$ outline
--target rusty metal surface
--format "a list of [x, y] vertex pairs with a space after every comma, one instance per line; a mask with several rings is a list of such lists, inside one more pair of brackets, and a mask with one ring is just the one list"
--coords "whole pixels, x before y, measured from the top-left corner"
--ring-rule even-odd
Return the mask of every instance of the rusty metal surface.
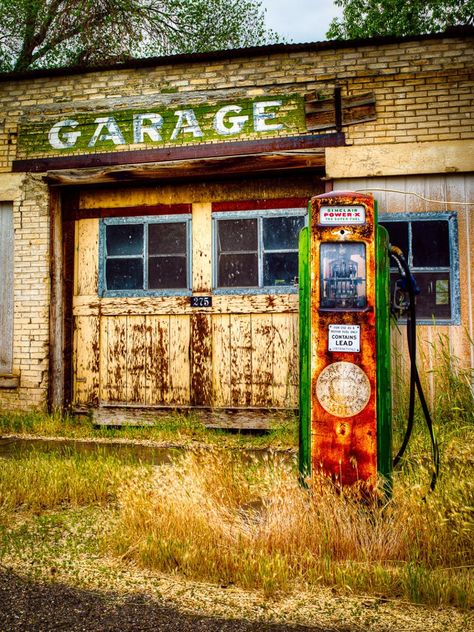
[[[313, 278], [311, 302], [312, 337], [313, 341], [311, 382], [312, 404], [312, 458], [313, 472], [322, 471], [343, 484], [352, 484], [360, 480], [375, 479], [377, 471], [376, 440], [376, 381], [375, 276], [374, 216], [371, 197], [359, 194], [339, 192], [311, 199], [312, 232], [311, 237], [311, 258], [313, 262], [320, 261], [320, 242], [354, 241], [366, 244], [366, 284], [367, 308], [354, 311], [332, 311], [320, 309], [320, 289], [318, 279]], [[317, 379], [323, 370], [334, 362], [352, 362], [361, 368], [369, 380], [371, 392], [367, 404], [361, 412], [350, 417], [342, 418], [329, 414], [322, 406], [316, 396]], [[363, 205], [366, 211], [366, 224], [322, 226], [318, 223], [321, 204], [328, 205]], [[360, 325], [360, 352], [355, 353], [328, 351], [328, 325], [334, 323]]]

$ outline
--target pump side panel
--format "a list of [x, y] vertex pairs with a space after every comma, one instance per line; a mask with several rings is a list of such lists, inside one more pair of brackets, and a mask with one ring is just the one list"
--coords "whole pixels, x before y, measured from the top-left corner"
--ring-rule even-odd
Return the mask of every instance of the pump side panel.
[[300, 366], [299, 429], [299, 470], [302, 478], [311, 475], [311, 436], [310, 432], [311, 422], [311, 412], [310, 401], [311, 397], [310, 378], [310, 336], [311, 326], [310, 303], [310, 247], [309, 228], [305, 227], [300, 233], [299, 246], [299, 332]]
[[377, 329], [377, 455], [378, 471], [386, 480], [390, 489], [391, 483], [392, 459], [391, 391], [390, 375], [391, 371], [390, 320], [390, 290], [389, 267], [389, 239], [386, 229], [377, 225], [376, 230], [376, 307]]

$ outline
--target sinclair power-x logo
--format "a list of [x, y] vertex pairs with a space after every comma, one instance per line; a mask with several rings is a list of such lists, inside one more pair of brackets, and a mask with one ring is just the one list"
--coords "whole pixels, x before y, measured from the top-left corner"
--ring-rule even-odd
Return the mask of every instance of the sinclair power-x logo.
[[362, 206], [322, 206], [320, 210], [320, 224], [322, 225], [365, 224], [365, 208]]

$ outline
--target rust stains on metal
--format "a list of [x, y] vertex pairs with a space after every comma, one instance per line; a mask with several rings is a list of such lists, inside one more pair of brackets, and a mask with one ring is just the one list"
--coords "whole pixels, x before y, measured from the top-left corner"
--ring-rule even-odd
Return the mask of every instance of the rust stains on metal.
[[[316, 198], [311, 199], [312, 213], [312, 231], [311, 252], [312, 262], [320, 262], [320, 242], [356, 242], [365, 244], [366, 260], [366, 288], [367, 304], [365, 308], [350, 310], [321, 309], [321, 289], [319, 280], [313, 284], [311, 300], [313, 352], [311, 385], [312, 399], [312, 457], [314, 471], [320, 470], [342, 484], [353, 484], [359, 481], [375, 480], [377, 470], [376, 433], [376, 374], [375, 279], [374, 215], [372, 199], [366, 195], [337, 193], [324, 196], [323, 200]], [[341, 364], [361, 369], [367, 380], [367, 398], [361, 410], [354, 410], [354, 414], [348, 417], [331, 414], [322, 404], [317, 395], [318, 378], [327, 367], [337, 367]], [[360, 352], [330, 351], [328, 341], [329, 325], [334, 323], [360, 326]], [[329, 225], [319, 224], [320, 208], [323, 204], [327, 206], [363, 206], [365, 210], [365, 224]], [[345, 399], [357, 398], [359, 385], [355, 379], [341, 388]], [[329, 382], [329, 388], [338, 382]]]

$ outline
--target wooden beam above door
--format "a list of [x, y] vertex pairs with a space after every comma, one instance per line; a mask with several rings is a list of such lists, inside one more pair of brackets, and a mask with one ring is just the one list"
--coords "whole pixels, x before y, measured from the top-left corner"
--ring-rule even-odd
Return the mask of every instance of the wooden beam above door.
[[308, 134], [251, 141], [240, 141], [170, 148], [85, 155], [17, 160], [12, 164], [13, 172], [24, 172], [46, 173], [46, 180], [52, 184], [82, 184], [124, 181], [134, 179], [174, 178], [184, 176], [199, 177], [212, 174], [236, 174], [259, 171], [307, 168], [324, 165], [324, 148], [345, 145], [345, 135], [339, 131], [334, 133]]
[[310, 152], [292, 153], [288, 151], [283, 153], [206, 159], [202, 160], [185, 160], [172, 162], [117, 166], [89, 169], [81, 169], [49, 171], [45, 177], [46, 181], [51, 185], [76, 185], [106, 184], [136, 181], [191, 179], [206, 178], [218, 176], [229, 176], [269, 172], [288, 171], [302, 169], [322, 169], [325, 163], [324, 149]]

